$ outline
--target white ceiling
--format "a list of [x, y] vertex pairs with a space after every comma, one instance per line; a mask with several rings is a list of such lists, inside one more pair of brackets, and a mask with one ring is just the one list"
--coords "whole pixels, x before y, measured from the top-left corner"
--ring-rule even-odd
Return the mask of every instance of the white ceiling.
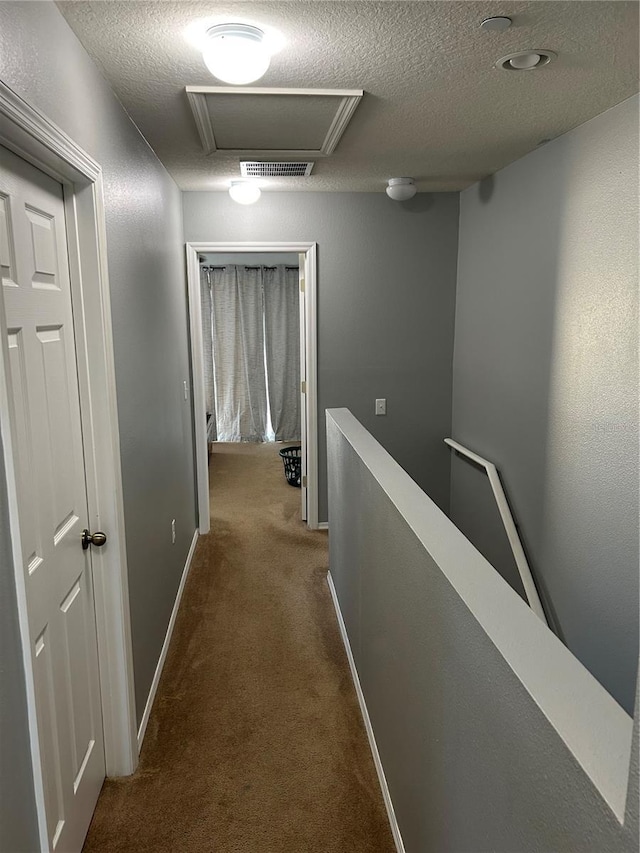
[[[365, 94], [334, 154], [317, 162], [310, 178], [265, 179], [265, 189], [320, 191], [382, 191], [389, 176], [415, 176], [420, 190], [459, 190], [529, 152], [541, 142], [573, 128], [638, 91], [638, 4], [634, 2], [580, 2], [521, 2], [449, 0], [438, 2], [340, 2], [212, 2], [160, 0], [65, 0], [57, 4], [91, 56], [97, 61], [122, 103], [182, 190], [224, 190], [239, 173], [239, 155], [217, 151], [207, 156], [203, 151], [184, 89], [188, 85], [221, 85], [206, 69], [198, 52], [183, 39], [183, 31], [193, 20], [210, 16], [274, 26], [284, 34], [288, 44], [273, 60], [268, 73], [253, 86], [348, 89], [365, 89]], [[532, 47], [556, 51], [559, 59], [541, 70], [520, 73], [495, 70], [494, 61], [505, 55]], [[506, 33], [485, 33], [478, 26], [484, 17], [503, 14], [512, 17], [514, 24]]]

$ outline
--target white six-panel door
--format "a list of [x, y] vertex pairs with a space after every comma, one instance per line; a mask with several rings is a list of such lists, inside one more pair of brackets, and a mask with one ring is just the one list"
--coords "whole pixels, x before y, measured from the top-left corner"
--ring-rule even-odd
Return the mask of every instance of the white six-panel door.
[[80, 851], [105, 774], [105, 767], [90, 549], [83, 552], [80, 533], [88, 524], [83, 450], [62, 186], [5, 149], [0, 149], [0, 256], [7, 339], [10, 370], [10, 400], [14, 458], [18, 488], [18, 510], [38, 722], [38, 734], [42, 756], [47, 829], [51, 851]]

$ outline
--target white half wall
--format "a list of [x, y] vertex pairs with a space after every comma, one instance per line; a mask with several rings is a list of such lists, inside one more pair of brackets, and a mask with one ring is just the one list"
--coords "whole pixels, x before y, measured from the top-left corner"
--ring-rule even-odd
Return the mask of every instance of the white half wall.
[[409, 853], [482, 851], [628, 853], [638, 850], [638, 711], [634, 722], [405, 472], [345, 408], [327, 411], [329, 484], [330, 568], [402, 838]]

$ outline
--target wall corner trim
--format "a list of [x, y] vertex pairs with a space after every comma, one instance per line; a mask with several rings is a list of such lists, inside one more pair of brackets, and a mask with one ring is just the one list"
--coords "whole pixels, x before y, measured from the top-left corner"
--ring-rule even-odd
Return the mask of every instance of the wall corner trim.
[[327, 582], [335, 610], [339, 628], [348, 660], [371, 751], [378, 777], [397, 853], [406, 853], [396, 816], [378, 748], [365, 700], [345, 624], [343, 619], [337, 594], [331, 575], [330, 570], [327, 574]]
[[150, 716], [165, 663], [186, 582], [190, 571], [199, 537], [199, 531], [195, 530], [191, 544], [186, 559], [163, 644], [139, 728], [137, 738], [139, 752], [141, 750]]

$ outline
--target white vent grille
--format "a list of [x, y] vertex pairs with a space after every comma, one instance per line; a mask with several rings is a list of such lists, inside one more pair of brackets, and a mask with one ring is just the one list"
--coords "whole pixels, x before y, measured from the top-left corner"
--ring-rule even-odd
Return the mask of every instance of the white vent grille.
[[240, 161], [241, 173], [242, 177], [309, 177], [315, 162], [271, 162], [249, 161]]

